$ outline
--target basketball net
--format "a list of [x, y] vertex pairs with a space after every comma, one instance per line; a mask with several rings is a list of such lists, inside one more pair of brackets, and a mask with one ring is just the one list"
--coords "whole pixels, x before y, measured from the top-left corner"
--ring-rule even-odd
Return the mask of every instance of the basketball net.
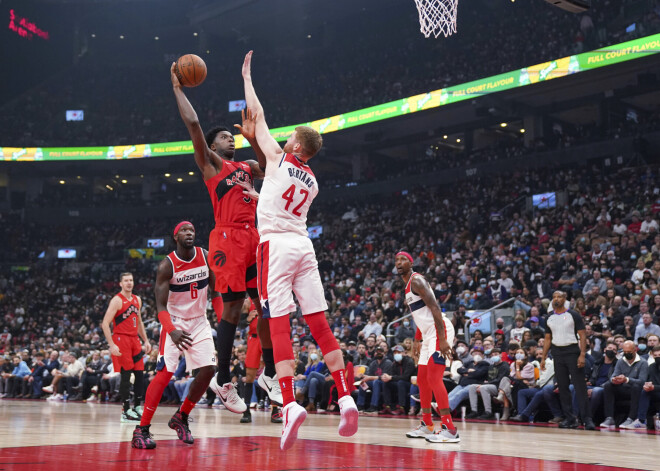
[[420, 26], [420, 30], [427, 38], [433, 35], [436, 39], [441, 33], [446, 37], [456, 32], [457, 6], [459, 0], [415, 0], [416, 5], [419, 13]]

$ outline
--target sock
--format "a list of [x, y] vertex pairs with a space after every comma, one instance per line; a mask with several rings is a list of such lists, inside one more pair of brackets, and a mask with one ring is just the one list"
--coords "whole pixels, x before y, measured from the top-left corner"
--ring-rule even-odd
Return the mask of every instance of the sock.
[[248, 382], [244, 383], [244, 393], [243, 397], [244, 401], [248, 408], [247, 410], [249, 413], [249, 410], [252, 398], [254, 386], [253, 383], [246, 383]]
[[451, 431], [455, 430], [449, 407], [448, 395], [443, 380], [445, 365], [435, 363], [431, 362], [429, 366], [429, 381], [431, 384], [437, 403], [439, 412], [441, 413], [441, 423], [447, 427]]
[[145, 399], [145, 405], [142, 414], [140, 425], [145, 426], [149, 425], [159, 403], [165, 389], [169, 383], [173, 373], [168, 372], [165, 367], [160, 371], [159, 371], [149, 385], [146, 392]]
[[189, 415], [192, 410], [195, 406], [196, 404], [188, 399], [189, 398], [186, 398], [181, 406], [179, 410], [184, 414]]
[[141, 403], [143, 399], [144, 391], [144, 371], [137, 371], [137, 370], [133, 372], [135, 377], [134, 386], [134, 407], [138, 407]]
[[429, 410], [429, 413], [422, 413], [422, 420], [429, 429], [433, 430], [434, 425], [432, 419], [431, 407], [432, 395], [432, 391], [428, 377], [428, 365], [419, 365], [418, 370], [417, 385], [418, 383], [420, 398], [420, 405], [422, 410]]
[[122, 368], [120, 375], [120, 388], [119, 386], [120, 399], [123, 405], [124, 412], [128, 411], [130, 407], [130, 402], [129, 398], [131, 385], [130, 380], [131, 371], [123, 370]]
[[293, 376], [287, 376], [289, 377], [279, 378], [278, 380], [281, 388], [283, 399], [283, 407], [295, 401], [294, 393], [295, 389]]
[[339, 399], [345, 396], [349, 395], [348, 388], [345, 376], [345, 370], [341, 369], [331, 373], [334, 380]]
[[272, 348], [262, 348], [262, 355], [265, 365], [265, 369], [264, 373], [272, 379], [276, 374], [274, 359], [273, 350]]
[[232, 349], [237, 326], [222, 319], [217, 330], [218, 359], [217, 384], [221, 386], [231, 381], [230, 370], [230, 365]]

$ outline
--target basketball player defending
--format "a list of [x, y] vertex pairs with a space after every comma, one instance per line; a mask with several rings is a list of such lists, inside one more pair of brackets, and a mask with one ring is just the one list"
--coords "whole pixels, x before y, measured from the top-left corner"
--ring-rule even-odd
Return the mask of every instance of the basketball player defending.
[[247, 105], [256, 114], [256, 139], [267, 160], [264, 183], [260, 195], [257, 213], [259, 222], [260, 242], [257, 255], [259, 293], [264, 317], [269, 319], [277, 373], [283, 397], [283, 428], [280, 446], [282, 450], [290, 449], [297, 437], [298, 429], [306, 417], [306, 410], [294, 400], [294, 358], [290, 334], [289, 313], [296, 309], [291, 291], [295, 293], [312, 335], [320, 346], [337, 388], [341, 415], [339, 430], [340, 436], [352, 436], [358, 429], [358, 410], [348, 391], [342, 353], [325, 317], [326, 302], [313, 246], [307, 234], [306, 221], [309, 208], [319, 189], [314, 175], [307, 163], [322, 147], [322, 139], [318, 132], [307, 126], [298, 126], [282, 149], [270, 134], [261, 105], [256, 95], [251, 78], [251, 50], [246, 56], [242, 71]]
[[168, 426], [176, 431], [179, 439], [188, 444], [192, 444], [194, 440], [189, 428], [188, 417], [191, 411], [207, 389], [215, 373], [216, 358], [212, 330], [206, 314], [209, 290], [212, 295], [216, 294], [213, 289], [215, 278], [209, 267], [206, 250], [194, 246], [195, 230], [193, 224], [187, 221], [183, 221], [175, 227], [173, 235], [177, 247], [158, 266], [155, 290], [155, 295], [159, 319], [162, 325], [160, 340], [160, 358], [157, 368], [158, 372], [147, 389], [145, 404], [140, 423], [133, 432], [132, 448], [150, 449], [155, 448], [156, 444], [149, 430], [152, 418], [161, 399], [162, 395], [178, 365], [180, 353], [184, 352], [187, 371], [198, 370], [187, 395], [179, 409], [168, 422]]
[[[405, 300], [412, 313], [414, 321], [422, 335], [422, 343], [419, 357], [417, 382], [420, 392], [422, 422], [418, 427], [405, 435], [410, 438], [426, 438], [427, 442], [444, 443], [457, 443], [461, 440], [452, 420], [447, 391], [443, 382], [443, 377], [447, 359], [451, 359], [451, 345], [454, 339], [454, 329], [452, 323], [444, 317], [429, 284], [422, 275], [412, 271], [413, 258], [409, 253], [402, 251], [396, 254], [395, 261], [396, 269], [406, 284], [405, 293]], [[434, 393], [438, 404], [438, 411], [441, 416], [441, 427], [435, 429], [432, 419], [431, 402]]]
[[[142, 302], [139, 296], [132, 294], [134, 282], [132, 273], [125, 272], [120, 275], [121, 292], [114, 296], [111, 300], [101, 324], [112, 358], [114, 372], [120, 372], [120, 397], [123, 407], [121, 418], [121, 422], [140, 421], [140, 414], [137, 410], [144, 392], [144, 372], [143, 349], [138, 338], [138, 333], [144, 342], [144, 349], [147, 354], [152, 350], [140, 314]], [[132, 372], [134, 376], [134, 408], [130, 410], [130, 378]], [[112, 335], [110, 328], [112, 322]]]
[[223, 294], [215, 300], [214, 310], [220, 311], [220, 304], [224, 304], [217, 332], [218, 354], [218, 376], [212, 380], [210, 386], [214, 393], [221, 399], [228, 410], [235, 413], [245, 413], [246, 406], [231, 381], [230, 372], [230, 362], [234, 338], [246, 292], [255, 303], [259, 312], [258, 333], [262, 345], [265, 371], [259, 378], [258, 384], [268, 392], [271, 402], [281, 404], [282, 398], [275, 371], [272, 346], [268, 322], [263, 321], [256, 283], [256, 251], [259, 237], [255, 224], [256, 201], [244, 191], [244, 186], [252, 186], [253, 179], [263, 179], [266, 161], [254, 137], [254, 118], [249, 109], [243, 116], [243, 126], [235, 125], [253, 147], [259, 161], [250, 160], [243, 162], [234, 162], [234, 139], [229, 129], [217, 126], [204, 135], [196, 113], [183, 92], [172, 64], [171, 79], [179, 111], [192, 139], [195, 160], [201, 172], [212, 202], [215, 219], [215, 226], [210, 235], [209, 245], [212, 261], [209, 265], [215, 274], [216, 282], [215, 290]]

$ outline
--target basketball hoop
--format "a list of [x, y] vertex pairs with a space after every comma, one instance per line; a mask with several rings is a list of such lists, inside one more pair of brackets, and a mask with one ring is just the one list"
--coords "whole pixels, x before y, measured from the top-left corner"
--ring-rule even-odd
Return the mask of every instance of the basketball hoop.
[[420, 26], [420, 30], [427, 38], [432, 35], [436, 38], [442, 33], [446, 37], [456, 32], [457, 8], [458, 0], [415, 0], [416, 5], [419, 13]]

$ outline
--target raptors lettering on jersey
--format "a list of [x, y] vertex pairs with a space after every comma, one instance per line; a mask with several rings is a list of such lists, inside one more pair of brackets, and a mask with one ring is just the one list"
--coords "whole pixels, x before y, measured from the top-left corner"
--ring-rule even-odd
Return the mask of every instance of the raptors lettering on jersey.
[[284, 153], [278, 167], [273, 173], [267, 172], [265, 177], [257, 210], [259, 225], [259, 231], [263, 241], [265, 236], [281, 233], [292, 233], [307, 237], [307, 214], [313, 200], [318, 195], [318, 185], [315, 177], [310, 167], [293, 155]]
[[137, 317], [140, 308], [137, 296], [133, 295], [130, 301], [121, 293], [117, 293], [122, 302], [122, 308], [118, 310], [113, 320], [113, 333], [127, 335], [138, 336]]
[[253, 227], [255, 223], [255, 214], [256, 202], [243, 194], [243, 190], [236, 182], [252, 183], [253, 179], [250, 166], [243, 162], [236, 162], [223, 160], [222, 170], [215, 176], [205, 182], [212, 202], [216, 226], [224, 223], [248, 223]]

